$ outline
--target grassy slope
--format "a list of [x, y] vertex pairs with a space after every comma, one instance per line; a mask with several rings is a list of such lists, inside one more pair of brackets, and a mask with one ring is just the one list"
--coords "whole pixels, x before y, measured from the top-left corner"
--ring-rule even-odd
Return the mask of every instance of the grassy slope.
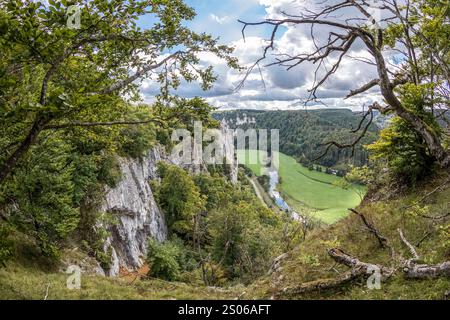
[[[359, 194], [364, 194], [364, 188], [359, 186], [353, 186], [350, 189], [346, 190], [332, 184], [341, 180], [342, 178], [336, 176], [309, 170], [300, 164], [293, 158], [282, 153], [279, 153], [279, 172], [281, 179], [280, 190], [286, 200], [296, 211], [301, 212], [309, 211], [315, 217], [329, 224], [336, 222], [347, 215], [347, 208], [352, 208], [356, 206], [360, 203], [361, 199]], [[254, 162], [249, 163], [249, 151], [239, 150], [238, 155], [239, 162], [244, 163], [257, 175], [261, 175], [262, 161]], [[259, 159], [264, 158], [265, 154], [260, 150], [258, 158], [253, 159]]]
[[[255, 283], [248, 289], [245, 298], [262, 297], [271, 297], [275, 292], [279, 292], [286, 288], [295, 287], [302, 283], [336, 277], [337, 272], [346, 272], [348, 268], [337, 265], [327, 254], [327, 250], [332, 247], [337, 247], [357, 257], [362, 261], [387, 265], [392, 262], [387, 249], [381, 249], [376, 239], [366, 230], [361, 221], [356, 215], [350, 215], [344, 219], [324, 229], [317, 229], [310, 233], [304, 243], [290, 253], [289, 257], [284, 263], [280, 271]], [[413, 205], [443, 182], [444, 178], [438, 179], [419, 187], [413, 192], [407, 195], [401, 195], [397, 199], [368, 202], [364, 203], [358, 208], [376, 227], [384, 236], [391, 240], [396, 251], [406, 258], [410, 257], [409, 252], [400, 240], [397, 229], [401, 228], [410, 242], [417, 246], [417, 251], [425, 263], [433, 264], [450, 260], [450, 239], [442, 231], [442, 227], [450, 225], [450, 216], [440, 220], [435, 220], [421, 217]], [[442, 299], [446, 290], [450, 290], [450, 278], [423, 280], [405, 280], [402, 275], [397, 275], [381, 285], [381, 290], [368, 290], [365, 280], [333, 291], [305, 295], [283, 296], [288, 299], [307, 299], [311, 298], [328, 299]], [[450, 212], [450, 184], [446, 187], [423, 200], [420, 206], [426, 206], [425, 215], [438, 217]], [[381, 195], [389, 193], [388, 189], [379, 191]]]
[[[157, 279], [149, 279], [141, 278], [142, 272], [128, 274], [118, 278], [111, 278], [85, 273], [81, 274], [81, 290], [68, 290], [66, 283], [69, 275], [62, 272], [60, 267], [56, 266], [43, 258], [31, 237], [15, 231], [11, 236], [14, 246], [14, 256], [3, 268], [0, 264], [0, 299], [10, 299], [43, 300], [48, 291], [47, 300], [76, 299], [119, 299], [124, 300], [131, 299], [135, 300], [140, 299], [158, 300], [175, 299], [232, 299], [239, 296], [241, 287], [226, 290], [216, 289], [176, 282], [169, 282]], [[66, 265], [73, 264], [79, 265], [91, 271], [96, 264], [94, 260], [78, 249], [73, 248], [65, 250], [62, 254], [61, 259]]]
[[128, 300], [147, 299], [156, 300], [179, 299], [231, 299], [237, 296], [230, 291], [201, 287], [195, 287], [182, 283], [171, 283], [160, 280], [141, 280], [131, 281], [118, 278], [114, 279], [90, 275], [81, 275], [81, 290], [71, 290], [67, 289], [66, 283], [68, 275], [61, 273], [49, 273], [16, 265], [9, 264], [6, 269], [0, 269], [0, 299], [13, 299], [42, 300], [46, 295], [48, 287], [48, 300], [73, 299], [111, 299]]
[[[179, 283], [170, 283], [158, 280], [136, 280], [112, 279], [96, 276], [82, 276], [82, 290], [67, 290], [65, 284], [68, 275], [60, 273], [39, 271], [35, 265], [22, 266], [15, 262], [0, 270], [0, 299], [43, 299], [48, 288], [48, 299], [203, 299], [236, 298], [253, 299], [268, 298], [287, 287], [293, 287], [306, 282], [336, 277], [337, 273], [348, 271], [346, 267], [336, 265], [326, 252], [329, 247], [338, 247], [364, 261], [388, 265], [391, 261], [387, 250], [380, 248], [375, 238], [365, 229], [357, 216], [351, 215], [328, 227], [312, 231], [298, 248], [292, 251], [280, 270], [273, 275], [264, 277], [248, 287], [236, 287], [225, 290], [220, 290]], [[442, 237], [439, 229], [450, 223], [450, 216], [443, 220], [434, 220], [414, 215], [416, 211], [408, 207], [441, 184], [443, 178], [418, 187], [416, 191], [393, 200], [366, 202], [358, 208], [382, 233], [392, 241], [396, 251], [405, 257], [409, 257], [408, 251], [400, 241], [396, 229], [401, 228], [411, 243], [416, 244], [424, 239], [416, 249], [426, 263], [436, 263], [450, 259], [450, 239]], [[445, 291], [450, 289], [450, 279], [421, 280], [417, 281], [406, 280], [399, 275], [382, 284], [381, 290], [368, 290], [364, 282], [354, 283], [336, 290], [305, 295], [283, 296], [288, 299], [307, 299], [311, 298], [328, 299], [441, 299]], [[440, 216], [450, 211], [450, 186], [446, 186], [424, 200], [421, 204], [427, 206], [426, 216]], [[381, 195], [388, 193], [388, 189], [379, 191]]]

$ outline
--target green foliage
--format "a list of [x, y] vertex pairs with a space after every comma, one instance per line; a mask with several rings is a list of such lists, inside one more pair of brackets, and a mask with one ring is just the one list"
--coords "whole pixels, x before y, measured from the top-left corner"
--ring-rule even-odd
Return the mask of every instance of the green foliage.
[[0, 224], [0, 269], [8, 259], [10, 259], [13, 253], [12, 241], [8, 238], [11, 232], [11, 228], [6, 225], [7, 224], [1, 223]]
[[200, 193], [206, 198], [206, 208], [208, 211], [221, 206], [225, 205], [229, 194], [233, 192], [233, 187], [230, 182], [226, 180], [223, 176], [219, 175], [211, 175], [202, 173], [197, 175], [193, 177], [195, 185], [199, 188]]
[[[232, 128], [237, 127], [244, 129], [255, 128], [268, 129], [279, 129], [280, 152], [296, 158], [306, 167], [310, 166], [313, 162], [328, 167], [336, 166], [340, 164], [361, 166], [368, 163], [368, 152], [361, 146], [374, 142], [377, 137], [378, 128], [374, 123], [370, 126], [367, 134], [356, 148], [353, 158], [351, 149], [342, 149], [333, 148], [323, 157], [315, 161], [324, 151], [323, 144], [332, 140], [344, 143], [352, 142], [355, 138], [355, 134], [351, 134], [350, 130], [358, 126], [360, 118], [349, 110], [329, 110], [268, 111], [240, 110], [214, 113], [214, 118], [219, 119], [225, 118]], [[246, 117], [250, 119], [255, 119], [256, 124], [248, 123], [236, 125], [237, 116], [241, 119]]]
[[415, 131], [402, 119], [395, 117], [392, 121], [390, 126], [381, 131], [379, 140], [373, 144], [366, 147], [372, 153], [372, 159], [381, 161], [386, 163], [393, 177], [392, 178], [405, 184], [413, 184], [427, 175], [430, 171], [434, 162], [433, 158], [430, 156], [421, 136]]
[[66, 238], [77, 226], [79, 219], [79, 215], [74, 200], [75, 185], [72, 179], [75, 167], [70, 160], [70, 154], [71, 146], [61, 139], [54, 139], [32, 150], [36, 158], [31, 158], [17, 170], [14, 181], [9, 185], [8, 198], [13, 199], [17, 205], [12, 216], [12, 222], [28, 233], [34, 235], [44, 254], [51, 257], [57, 257], [59, 247]]
[[148, 250], [147, 261], [150, 267], [150, 274], [151, 276], [171, 281], [177, 280], [179, 278], [181, 269], [180, 265], [177, 259], [179, 255], [180, 251], [179, 247], [175, 244], [170, 242], [160, 243], [153, 239], [150, 239], [148, 245]]
[[193, 257], [193, 253], [183, 242], [180, 238], [174, 236], [169, 240], [161, 243], [151, 238], [148, 243], [148, 252], [146, 260], [149, 265], [150, 269], [149, 275], [153, 277], [159, 278], [170, 281], [180, 280], [185, 273], [193, 271], [197, 267], [197, 263]]
[[[259, 176], [257, 177], [258, 181], [267, 193], [269, 191], [270, 187], [270, 180], [269, 176], [265, 175], [261, 176]], [[282, 182], [280, 181], [279, 181], [280, 183]]]
[[158, 172], [161, 177], [161, 184], [158, 189], [156, 196], [159, 204], [165, 213], [169, 229], [177, 234], [186, 238], [192, 236], [194, 225], [194, 217], [204, 209], [205, 203], [205, 199], [201, 196], [199, 188], [195, 184], [191, 176], [184, 170], [179, 167], [161, 162], [158, 165]]
[[[392, 119], [390, 125], [381, 132], [379, 140], [366, 148], [372, 153], [372, 158], [386, 163], [392, 174], [393, 178], [405, 184], [410, 185], [415, 183], [427, 175], [432, 171], [435, 160], [430, 153], [428, 146], [423, 137], [414, 129], [410, 123], [397, 116]], [[409, 83], [398, 88], [397, 90], [402, 103], [414, 116], [421, 119], [430, 131], [435, 133], [440, 138], [442, 129], [433, 114], [429, 112], [427, 102], [430, 92], [434, 90], [434, 84], [424, 84], [416, 85]]]
[[211, 249], [215, 261], [220, 262], [226, 269], [228, 277], [232, 278], [239, 277], [245, 280], [267, 271], [273, 258], [280, 253], [279, 243], [280, 231], [277, 227], [276, 219], [266, 219], [273, 214], [269, 210], [254, 202], [240, 200], [225, 207], [214, 210], [209, 213], [208, 220], [209, 231], [211, 238]]
[[[168, 96], [171, 90], [178, 87], [182, 79], [189, 82], [198, 81], [204, 89], [210, 88], [215, 78], [211, 67], [200, 64], [198, 53], [209, 52], [226, 60], [229, 66], [237, 68], [236, 60], [230, 56], [232, 48], [218, 44], [217, 40], [206, 34], [197, 34], [185, 26], [185, 22], [193, 19], [196, 13], [181, 0], [170, 1], [166, 0], [144, 1], [98, 0], [91, 2], [77, 0], [69, 2], [52, 1], [47, 6], [43, 2], [23, 1], [9, 1], [0, 7], [0, 150], [0, 168], [1, 178], [0, 204], [14, 211], [12, 223], [23, 231], [36, 237], [44, 254], [55, 257], [80, 220], [80, 210], [90, 193], [95, 193], [105, 185], [114, 186], [120, 178], [114, 155], [139, 157], [153, 145], [162, 129], [155, 128], [155, 124], [161, 127], [175, 123], [188, 124], [193, 119], [209, 118], [210, 106], [200, 98], [184, 99]], [[139, 99], [138, 86], [135, 81], [146, 74], [130, 79], [130, 66], [137, 70], [154, 67], [146, 71], [157, 75], [161, 88], [158, 102], [152, 107], [129, 104]], [[77, 5], [81, 11], [81, 30], [67, 27], [67, 7], [70, 3]], [[143, 31], [136, 22], [145, 15], [155, 22]], [[160, 68], [158, 63], [167, 53], [176, 51], [165, 68]], [[184, 224], [179, 229], [188, 229]]]
[[450, 253], [450, 223], [446, 223], [448, 224], [441, 225], [437, 227], [439, 234], [440, 241], [440, 245], [443, 250], [445, 255], [449, 255]]
[[[157, 190], [157, 202], [165, 212], [169, 227], [174, 232], [182, 237], [185, 246], [192, 248], [189, 255], [199, 267], [195, 268], [182, 278], [194, 282], [200, 279], [207, 285], [222, 285], [227, 280], [238, 278], [244, 281], [252, 279], [267, 271], [273, 258], [282, 252], [280, 242], [282, 234], [281, 221], [273, 212], [262, 205], [252, 192], [251, 186], [245, 186], [239, 183], [235, 185], [228, 181], [221, 171], [212, 170], [213, 174], [205, 173], [191, 175], [178, 167], [162, 163], [158, 164], [158, 172], [161, 178], [161, 184], [153, 183], [154, 190]], [[181, 267], [172, 269], [186, 271], [190, 268]], [[175, 265], [170, 259], [167, 265]], [[179, 274], [175, 270], [172, 274]], [[192, 267], [196, 264], [189, 263]]]
[[374, 175], [374, 171], [370, 168], [367, 166], [359, 167], [351, 166], [349, 171], [345, 176], [345, 180], [346, 180], [351, 183], [354, 183], [362, 185], [367, 185], [371, 183], [375, 180]]
[[21, 231], [35, 237], [43, 254], [54, 259], [58, 258], [60, 248], [64, 246], [68, 237], [78, 228], [78, 232], [86, 219], [88, 228], [94, 227], [96, 214], [89, 212], [93, 217], [87, 218], [82, 212], [88, 198], [103, 190], [103, 185], [114, 186], [120, 179], [120, 173], [117, 162], [116, 156], [111, 153], [115, 148], [113, 142], [96, 135], [83, 135], [67, 137], [60, 132], [56, 133], [49, 132], [44, 142], [33, 147], [28, 155], [16, 170], [14, 176], [3, 186], [0, 198], [1, 202], [11, 215], [10, 223]]

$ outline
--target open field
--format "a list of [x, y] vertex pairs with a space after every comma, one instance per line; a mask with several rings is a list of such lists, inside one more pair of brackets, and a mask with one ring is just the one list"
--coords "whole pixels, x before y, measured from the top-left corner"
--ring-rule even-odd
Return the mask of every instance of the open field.
[[[347, 209], [355, 207], [360, 204], [361, 198], [365, 191], [364, 187], [353, 185], [347, 189], [334, 185], [343, 178], [316, 171], [311, 171], [300, 164], [293, 158], [282, 153], [279, 153], [279, 174], [281, 178], [281, 182], [278, 187], [279, 190], [289, 205], [296, 211], [303, 213], [307, 212], [311, 215], [326, 223], [330, 224], [335, 222], [347, 215]], [[250, 151], [238, 150], [238, 157], [239, 161], [246, 164], [257, 176], [261, 175], [261, 169], [264, 163], [263, 161], [249, 163]], [[264, 159], [264, 152], [259, 151], [259, 159]], [[256, 158], [255, 154], [251, 155]]]

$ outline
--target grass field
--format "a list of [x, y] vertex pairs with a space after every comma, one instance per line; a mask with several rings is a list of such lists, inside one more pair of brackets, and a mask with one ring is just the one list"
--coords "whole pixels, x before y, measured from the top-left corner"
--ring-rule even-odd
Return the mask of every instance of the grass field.
[[[300, 213], [307, 213], [317, 218], [326, 223], [330, 224], [335, 222], [347, 215], [347, 209], [355, 207], [361, 202], [361, 196], [365, 193], [364, 187], [353, 185], [346, 190], [334, 184], [343, 178], [323, 173], [309, 170], [300, 164], [293, 158], [282, 153], [279, 153], [279, 174], [281, 178], [281, 182], [278, 188], [288, 204], [296, 211]], [[245, 164], [258, 176], [262, 174], [261, 170], [264, 165], [265, 153], [259, 150], [259, 157], [260, 161], [256, 163], [249, 163], [249, 158], [251, 154], [256, 159], [256, 150], [252, 154], [248, 151], [238, 150], [238, 161]]]

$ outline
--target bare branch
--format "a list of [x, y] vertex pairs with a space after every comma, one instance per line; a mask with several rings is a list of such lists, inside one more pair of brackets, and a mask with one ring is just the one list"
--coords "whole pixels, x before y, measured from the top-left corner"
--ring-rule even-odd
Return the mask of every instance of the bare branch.
[[368, 222], [366, 218], [363, 214], [359, 212], [354, 209], [347, 209], [350, 211], [354, 213], [359, 216], [364, 224], [368, 229], [377, 239], [379, 243], [381, 248], [389, 247], [387, 238], [384, 237], [372, 224]]
[[367, 91], [375, 86], [379, 85], [379, 79], [374, 79], [357, 89], [350, 91], [350, 93], [344, 98], [346, 99]]
[[361, 122], [362, 123], [365, 119], [368, 113], [369, 115], [370, 113], [370, 118], [366, 125], [363, 129], [360, 134], [353, 142], [346, 144], [339, 143], [335, 141], [332, 141], [322, 144], [322, 146], [326, 146], [326, 148], [324, 152], [318, 157], [312, 161], [316, 161], [322, 158], [327, 155], [330, 149], [334, 146], [340, 149], [346, 149], [351, 148], [352, 150], [352, 157], [354, 154], [355, 148], [356, 146], [362, 139], [366, 134], [369, 128], [373, 121], [373, 115], [372, 106], [370, 106], [368, 111], [367, 112], [366, 116], [364, 116]]
[[399, 234], [401, 239], [403, 242], [408, 248], [415, 261], [420, 260], [420, 258], [417, 252], [410, 242], [406, 239], [401, 229], [399, 227], [397, 230]]

